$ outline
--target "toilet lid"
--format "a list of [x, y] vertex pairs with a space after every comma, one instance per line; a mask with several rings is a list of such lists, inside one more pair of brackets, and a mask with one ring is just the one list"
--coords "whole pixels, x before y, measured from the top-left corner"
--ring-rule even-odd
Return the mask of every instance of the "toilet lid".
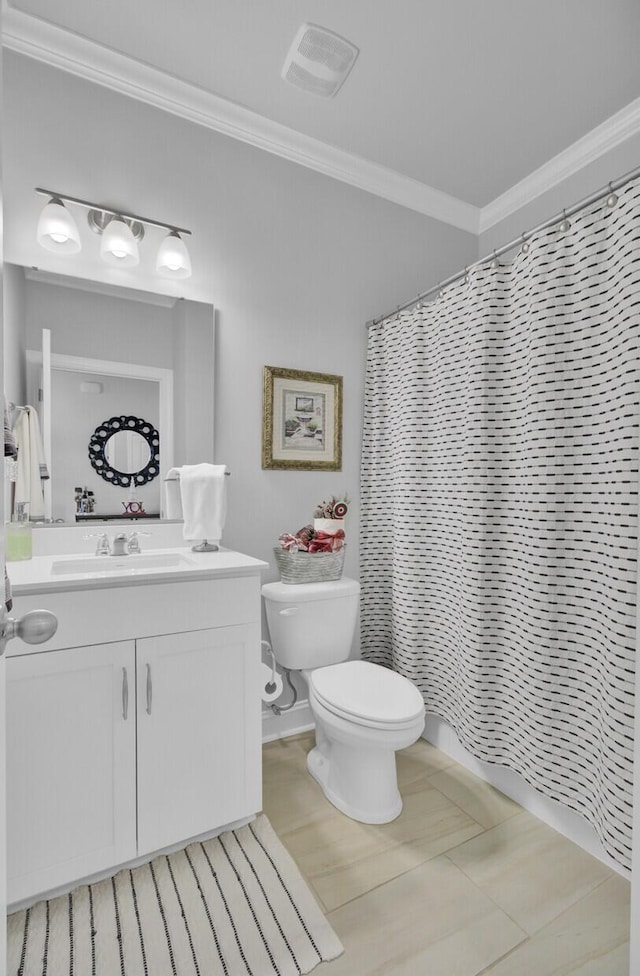
[[334, 713], [341, 713], [352, 719], [360, 719], [389, 725], [408, 722], [424, 714], [424, 704], [420, 692], [407, 678], [379, 665], [358, 660], [341, 663], [313, 670], [310, 674], [310, 682], [317, 699]]

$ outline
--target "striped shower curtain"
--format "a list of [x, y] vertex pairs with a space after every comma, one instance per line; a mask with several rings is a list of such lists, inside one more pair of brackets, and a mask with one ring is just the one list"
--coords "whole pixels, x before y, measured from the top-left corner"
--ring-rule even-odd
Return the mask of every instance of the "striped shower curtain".
[[412, 678], [423, 693], [427, 710], [446, 720], [475, 757], [517, 770], [532, 787], [580, 813], [592, 824], [610, 856], [630, 868], [637, 530], [640, 296], [640, 185], [637, 181], [620, 190], [615, 208], [600, 202], [573, 216], [569, 230], [547, 229], [534, 236], [510, 265], [476, 268], [432, 303], [369, 327], [362, 464], [361, 623], [363, 656]]

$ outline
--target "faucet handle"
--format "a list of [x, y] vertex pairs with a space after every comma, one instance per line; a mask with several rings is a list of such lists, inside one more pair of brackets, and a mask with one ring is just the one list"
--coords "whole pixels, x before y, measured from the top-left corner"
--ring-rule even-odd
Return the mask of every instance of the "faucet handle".
[[127, 546], [129, 553], [141, 553], [140, 536], [150, 536], [152, 533], [135, 530], [131, 534], [128, 541]]
[[96, 555], [109, 555], [111, 551], [107, 534], [105, 533], [91, 533], [82, 537], [86, 540], [93, 538], [98, 538], [98, 543], [96, 549]]

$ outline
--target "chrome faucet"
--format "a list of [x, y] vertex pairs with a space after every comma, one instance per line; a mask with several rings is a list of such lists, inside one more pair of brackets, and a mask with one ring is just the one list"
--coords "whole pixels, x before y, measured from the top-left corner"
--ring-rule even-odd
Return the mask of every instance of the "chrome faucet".
[[127, 537], [125, 533], [119, 533], [114, 537], [111, 554], [114, 556], [122, 556], [128, 554], [127, 543]]
[[133, 531], [129, 537], [124, 533], [119, 533], [115, 535], [111, 545], [107, 533], [96, 534], [92, 534], [82, 537], [86, 539], [98, 537], [98, 542], [95, 554], [100, 556], [105, 555], [124, 556], [130, 554], [137, 554], [141, 552], [140, 535], [150, 535], [150, 533], [137, 531]]
[[148, 533], [133, 531], [129, 537], [124, 533], [120, 533], [115, 536], [113, 540], [112, 555], [119, 556], [130, 554], [137, 554], [141, 552], [140, 535], [150, 535]]

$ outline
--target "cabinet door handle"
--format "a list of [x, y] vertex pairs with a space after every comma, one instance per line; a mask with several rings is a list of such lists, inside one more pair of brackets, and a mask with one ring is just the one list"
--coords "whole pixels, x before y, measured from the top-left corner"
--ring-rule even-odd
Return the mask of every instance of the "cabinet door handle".
[[128, 674], [127, 669], [123, 667], [122, 670], [123, 675], [122, 680], [122, 715], [124, 720], [126, 721], [128, 717], [129, 689], [128, 691]]
[[146, 711], [149, 716], [152, 710], [152, 689], [151, 666], [148, 662], [146, 665]]

